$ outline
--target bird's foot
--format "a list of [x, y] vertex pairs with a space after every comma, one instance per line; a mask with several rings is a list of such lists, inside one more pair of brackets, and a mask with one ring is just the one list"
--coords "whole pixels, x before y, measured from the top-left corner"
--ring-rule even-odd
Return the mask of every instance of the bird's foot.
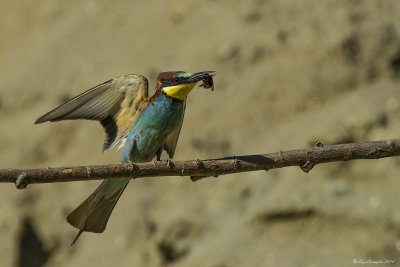
[[[171, 160], [167, 159], [166, 160], [166, 166], [170, 168], [173, 168], [174, 166], [174, 164]], [[154, 167], [159, 167], [159, 164], [163, 162], [163, 160], [154, 160], [153, 163]]]
[[128, 162], [130, 165], [132, 170], [139, 173], [140, 171], [140, 169], [133, 161], [129, 160]]
[[167, 159], [166, 162], [167, 167], [173, 168], [174, 166], [174, 164], [171, 160]]

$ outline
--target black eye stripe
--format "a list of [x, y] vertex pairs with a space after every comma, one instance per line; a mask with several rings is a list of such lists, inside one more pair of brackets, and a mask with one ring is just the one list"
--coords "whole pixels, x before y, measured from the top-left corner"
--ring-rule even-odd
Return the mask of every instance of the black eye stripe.
[[[161, 82], [164, 87], [168, 86], [172, 86], [178, 84], [176, 83], [182, 84], [186, 83], [186, 80], [188, 79], [181, 77], [175, 77], [173, 78], [171, 79], [173, 80], [162, 80]], [[178, 79], [177, 81], [175, 80]]]

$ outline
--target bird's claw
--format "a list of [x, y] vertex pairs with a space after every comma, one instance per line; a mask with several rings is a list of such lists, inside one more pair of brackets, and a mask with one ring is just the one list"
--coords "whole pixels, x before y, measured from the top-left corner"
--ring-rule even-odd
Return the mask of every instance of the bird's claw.
[[130, 165], [133, 171], [138, 172], [140, 172], [140, 169], [133, 161], [129, 160], [128, 162]]
[[167, 159], [166, 162], [167, 167], [173, 168], [174, 166], [174, 164], [171, 160]]
[[[168, 159], [166, 159], [166, 166], [172, 168], [174, 167], [174, 165], [172, 161]], [[155, 160], [154, 159], [153, 164], [155, 167], [159, 167], [159, 163], [163, 161], [161, 160]]]

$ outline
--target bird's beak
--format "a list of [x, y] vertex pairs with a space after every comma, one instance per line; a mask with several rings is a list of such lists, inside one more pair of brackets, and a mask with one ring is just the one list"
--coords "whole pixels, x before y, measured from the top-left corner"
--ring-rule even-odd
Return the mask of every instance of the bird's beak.
[[191, 91], [198, 81], [203, 81], [203, 84], [199, 85], [207, 89], [211, 88], [212, 91], [213, 89], [213, 82], [212, 75], [216, 75], [214, 71], [202, 71], [204, 72], [199, 72], [191, 75], [187, 73], [188, 77], [183, 83], [175, 85], [164, 87], [162, 89], [164, 93], [173, 98], [179, 99], [181, 100], [185, 100], [190, 91]]
[[209, 79], [209, 77], [214, 75], [216, 74], [215, 71], [202, 71], [204, 72], [200, 72], [192, 74], [186, 81], [192, 83], [196, 83], [203, 80], [204, 81], [205, 79]]

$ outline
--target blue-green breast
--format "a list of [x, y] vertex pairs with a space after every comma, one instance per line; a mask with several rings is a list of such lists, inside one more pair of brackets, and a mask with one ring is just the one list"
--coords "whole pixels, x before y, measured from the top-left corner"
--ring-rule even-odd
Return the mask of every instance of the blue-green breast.
[[[134, 162], [147, 162], [153, 159], [157, 151], [163, 144], [167, 136], [177, 127], [182, 119], [183, 113], [183, 101], [172, 98], [163, 93], [159, 93], [161, 94], [154, 99], [155, 105], [149, 103], [143, 110], [141, 115], [128, 135], [120, 155], [121, 162], [128, 162], [128, 158]], [[136, 140], [133, 144], [132, 140]]]

